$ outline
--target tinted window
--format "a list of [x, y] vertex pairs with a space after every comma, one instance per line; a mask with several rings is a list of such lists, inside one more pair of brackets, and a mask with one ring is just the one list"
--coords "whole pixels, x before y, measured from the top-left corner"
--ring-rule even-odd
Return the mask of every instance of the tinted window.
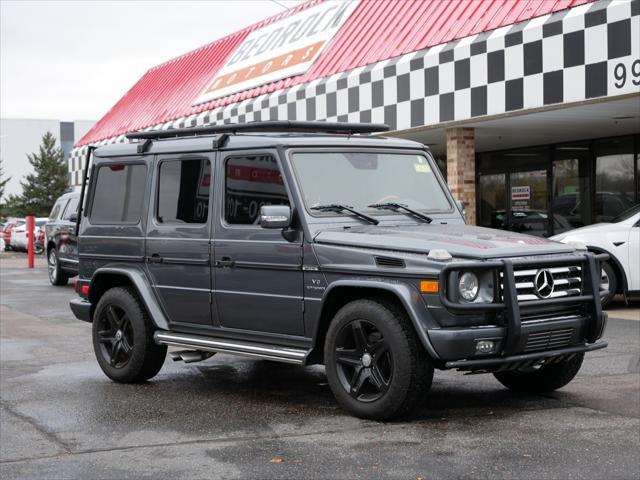
[[114, 165], [112, 166], [102, 166], [98, 170], [92, 202], [90, 219], [93, 224], [136, 223], [140, 220], [146, 180], [146, 165]]
[[63, 205], [67, 202], [66, 198], [65, 200], [60, 200], [54, 204], [54, 206], [50, 214], [49, 219], [50, 220], [52, 221], [58, 218], [58, 216], [61, 210]]
[[157, 202], [157, 219], [159, 223], [206, 223], [209, 205], [209, 189], [211, 177], [211, 166], [209, 160], [203, 159], [192, 159], [194, 160], [171, 161], [162, 162], [160, 165]]
[[225, 218], [228, 224], [258, 224], [259, 208], [263, 205], [289, 205], [289, 201], [280, 170], [274, 157], [262, 155], [258, 156], [237, 157], [228, 159], [226, 166], [225, 197]]
[[74, 197], [69, 200], [69, 201], [65, 209], [63, 216], [63, 220], [70, 220], [70, 216], [77, 211], [79, 199], [79, 197]]

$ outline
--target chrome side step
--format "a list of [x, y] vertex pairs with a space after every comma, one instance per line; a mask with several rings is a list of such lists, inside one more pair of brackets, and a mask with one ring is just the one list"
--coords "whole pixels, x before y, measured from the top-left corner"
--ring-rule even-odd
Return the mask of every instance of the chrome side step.
[[275, 346], [271, 345], [209, 337], [163, 331], [157, 331], [154, 335], [155, 343], [197, 350], [225, 353], [250, 357], [259, 358], [300, 365], [304, 364], [306, 357], [309, 352], [306, 350]]

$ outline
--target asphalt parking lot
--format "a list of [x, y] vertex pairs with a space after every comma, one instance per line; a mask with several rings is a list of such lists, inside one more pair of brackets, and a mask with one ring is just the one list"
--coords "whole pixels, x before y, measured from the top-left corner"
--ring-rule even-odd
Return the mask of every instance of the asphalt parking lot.
[[168, 360], [160, 374], [145, 385], [118, 385], [105, 378], [93, 357], [89, 324], [73, 319], [67, 303], [74, 294], [71, 287], [50, 287], [42, 257], [34, 270], [27, 270], [24, 256], [13, 254], [0, 257], [0, 478], [401, 478], [405, 479], [470, 478], [624, 478], [637, 478], [640, 467], [640, 307], [614, 306], [607, 332], [609, 348], [589, 354], [578, 377], [564, 389], [549, 395], [516, 395], [503, 388], [492, 376], [437, 372], [430, 397], [410, 421], [383, 423], [360, 420], [342, 413], [333, 400], [322, 367], [302, 367], [217, 355], [205, 362], [186, 365]]

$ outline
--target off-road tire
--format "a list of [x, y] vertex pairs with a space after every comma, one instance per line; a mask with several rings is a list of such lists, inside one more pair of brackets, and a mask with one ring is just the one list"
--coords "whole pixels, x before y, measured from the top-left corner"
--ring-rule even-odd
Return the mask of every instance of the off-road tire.
[[616, 272], [611, 263], [607, 261], [602, 264], [602, 270], [604, 270], [608, 277], [609, 283], [609, 293], [606, 297], [602, 298], [602, 306], [603, 308], [610, 304], [616, 294], [618, 286], [618, 280], [616, 274]]
[[[427, 354], [405, 312], [393, 303], [370, 299], [363, 299], [349, 302], [337, 312], [330, 325], [326, 337], [324, 352], [325, 367], [329, 385], [337, 401], [345, 410], [358, 417], [379, 420], [384, 420], [401, 417], [409, 414], [425, 397], [431, 385], [433, 376], [433, 367]], [[392, 359], [391, 363], [389, 385], [380, 398], [369, 402], [363, 402], [351, 395], [339, 378], [336, 350], [338, 346], [337, 340], [340, 333], [355, 321], [364, 321], [378, 329], [388, 344], [388, 351]]]
[[578, 372], [583, 362], [584, 353], [580, 353], [565, 361], [553, 364], [545, 365], [533, 371], [523, 371], [517, 370], [500, 372], [494, 373], [495, 378], [506, 387], [513, 391], [525, 393], [545, 393], [553, 391], [563, 387], [572, 381]]
[[47, 264], [49, 280], [52, 285], [57, 286], [62, 286], [67, 285], [70, 275], [61, 268], [58, 253], [56, 248], [51, 248], [48, 253], [47, 258]]
[[[132, 288], [126, 287], [116, 287], [105, 292], [97, 304], [92, 320], [93, 326], [92, 331], [94, 351], [99, 364], [104, 373], [112, 380], [119, 383], [136, 383], [143, 382], [155, 376], [160, 370], [166, 358], [167, 346], [156, 344], [153, 338], [155, 327], [138, 296]], [[129, 319], [132, 337], [131, 353], [125, 365], [117, 368], [110, 363], [110, 357], [105, 356], [100, 337], [104, 321], [100, 320], [105, 317], [110, 306], [116, 307], [119, 311], [123, 311]]]

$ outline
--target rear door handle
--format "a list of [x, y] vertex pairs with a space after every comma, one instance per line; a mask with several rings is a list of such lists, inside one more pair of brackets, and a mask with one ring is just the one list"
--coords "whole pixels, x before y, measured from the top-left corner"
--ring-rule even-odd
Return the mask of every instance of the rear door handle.
[[146, 258], [148, 264], [149, 263], [162, 263], [162, 257], [158, 254], [154, 254], [151, 256]]
[[221, 259], [215, 262], [215, 266], [218, 267], [222, 268], [227, 267], [233, 267], [235, 263], [235, 261], [230, 257], [222, 257]]

